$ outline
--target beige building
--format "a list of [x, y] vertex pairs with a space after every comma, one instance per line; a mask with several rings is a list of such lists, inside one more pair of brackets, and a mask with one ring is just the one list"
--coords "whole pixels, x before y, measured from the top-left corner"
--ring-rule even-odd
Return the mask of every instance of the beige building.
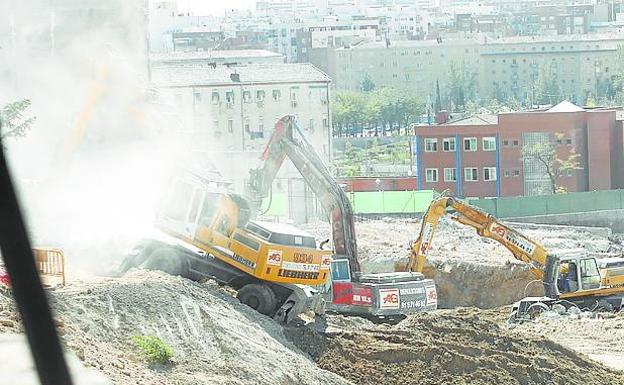
[[[329, 101], [330, 78], [311, 64], [293, 64], [276, 63], [241, 66], [218, 65], [214, 66], [162, 67], [152, 69], [152, 82], [163, 112], [172, 111], [178, 119], [176, 128], [191, 144], [191, 148], [196, 153], [213, 160], [220, 171], [234, 182], [237, 189], [241, 190], [249, 169], [259, 164], [259, 157], [273, 132], [274, 124], [285, 115], [294, 115], [303, 133], [325, 160], [329, 161], [331, 150], [331, 119]], [[290, 220], [301, 221], [309, 219], [312, 212], [316, 213], [316, 207], [310, 206], [305, 202], [312, 202], [311, 192], [306, 189], [297, 170], [287, 165], [278, 176], [281, 180], [276, 183], [274, 192], [287, 194]]]
[[458, 40], [396, 41], [387, 45], [383, 42], [368, 43], [334, 50], [330, 56], [328, 72], [339, 90], [357, 90], [363, 78], [368, 75], [377, 87], [384, 86], [409, 89], [435, 100], [436, 81], [439, 81], [441, 93], [446, 93], [450, 64], [455, 61], [463, 71], [476, 73], [476, 99], [483, 100], [496, 96], [503, 98], [514, 96], [520, 100], [534, 101], [537, 97], [533, 85], [541, 66], [552, 67], [562, 96], [578, 103], [583, 103], [588, 95], [603, 94], [616, 66], [618, 45], [624, 44], [624, 36], [584, 35], [571, 35], [567, 36], [527, 37], [507, 38], [503, 40], [477, 39]]

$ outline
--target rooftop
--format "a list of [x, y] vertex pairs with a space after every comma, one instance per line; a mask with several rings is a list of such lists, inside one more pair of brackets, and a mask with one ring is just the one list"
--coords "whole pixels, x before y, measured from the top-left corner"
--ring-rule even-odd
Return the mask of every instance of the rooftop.
[[447, 122], [442, 125], [451, 125], [455, 126], [460, 125], [494, 125], [498, 124], [498, 116], [494, 114], [479, 114], [452, 121]]
[[563, 112], [579, 112], [584, 111], [586, 110], [566, 100], [565, 100], [545, 111], [546, 112], [560, 113]]
[[214, 59], [224, 59], [247, 58], [261, 58], [282, 57], [282, 54], [260, 49], [246, 49], [242, 50], [217, 50], [193, 52], [182, 52], [160, 53], [155, 53], [150, 55], [151, 59], [156, 61], [175, 60], [184, 60], [203, 59], [207, 60]]
[[152, 81], [155, 86], [164, 87], [202, 86], [209, 85], [235, 85], [230, 76], [235, 73], [239, 74], [241, 84], [270, 83], [294, 83], [327, 82], [331, 80], [326, 74], [311, 64], [303, 63], [276, 63], [274, 64], [256, 64], [236, 66], [230, 66], [218, 65], [214, 67], [176, 67], [152, 68]]

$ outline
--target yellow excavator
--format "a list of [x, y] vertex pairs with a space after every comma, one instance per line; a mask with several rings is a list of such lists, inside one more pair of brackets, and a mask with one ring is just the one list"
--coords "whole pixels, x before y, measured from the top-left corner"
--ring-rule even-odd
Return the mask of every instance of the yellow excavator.
[[321, 315], [324, 311], [324, 300], [320, 293], [310, 286], [322, 285], [330, 276], [331, 250], [321, 250], [313, 236], [293, 226], [281, 223], [266, 222], [252, 219], [252, 211], [247, 199], [231, 192], [221, 176], [202, 167], [201, 170], [184, 170], [173, 178], [157, 216], [155, 234], [136, 245], [125, 258], [119, 269], [120, 274], [133, 267], [157, 270], [195, 280], [212, 279], [237, 289], [237, 299], [259, 312], [272, 317], [280, 322], [287, 323], [299, 314], [310, 310]]
[[549, 253], [542, 245], [501, 222], [493, 216], [471, 205], [452, 197], [443, 195], [433, 201], [424, 215], [419, 235], [416, 241], [411, 244], [409, 258], [406, 264], [398, 262], [395, 266], [396, 271], [422, 272], [426, 273], [426, 260], [436, 228], [441, 217], [451, 213], [451, 219], [464, 225], [474, 228], [479, 235], [497, 241], [509, 250], [515, 258], [528, 264], [532, 273], [543, 283], [545, 297], [526, 297], [514, 305], [510, 321], [525, 319], [552, 308], [554, 304], [562, 305], [566, 310], [573, 307], [598, 311], [620, 311], [624, 306], [624, 267], [616, 267], [600, 269], [596, 258], [583, 253], [563, 254]]

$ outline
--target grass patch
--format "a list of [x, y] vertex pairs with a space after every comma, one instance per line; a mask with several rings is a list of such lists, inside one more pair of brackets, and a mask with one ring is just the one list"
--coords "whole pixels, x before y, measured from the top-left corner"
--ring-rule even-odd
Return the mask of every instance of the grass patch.
[[173, 349], [159, 338], [155, 336], [138, 335], [133, 337], [132, 336], [132, 341], [150, 363], [156, 363], [163, 364], [169, 362], [173, 355]]

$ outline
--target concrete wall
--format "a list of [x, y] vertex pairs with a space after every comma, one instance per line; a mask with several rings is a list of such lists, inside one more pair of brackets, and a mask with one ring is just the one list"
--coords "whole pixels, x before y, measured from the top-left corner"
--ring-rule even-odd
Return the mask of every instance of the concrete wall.
[[563, 225], [586, 226], [599, 227], [609, 227], [613, 232], [620, 233], [624, 233], [624, 209], [618, 209], [616, 210], [603, 210], [597, 211], [559, 214], [543, 215], [509, 218], [505, 218], [505, 221], [509, 221], [527, 223], [556, 224]]

